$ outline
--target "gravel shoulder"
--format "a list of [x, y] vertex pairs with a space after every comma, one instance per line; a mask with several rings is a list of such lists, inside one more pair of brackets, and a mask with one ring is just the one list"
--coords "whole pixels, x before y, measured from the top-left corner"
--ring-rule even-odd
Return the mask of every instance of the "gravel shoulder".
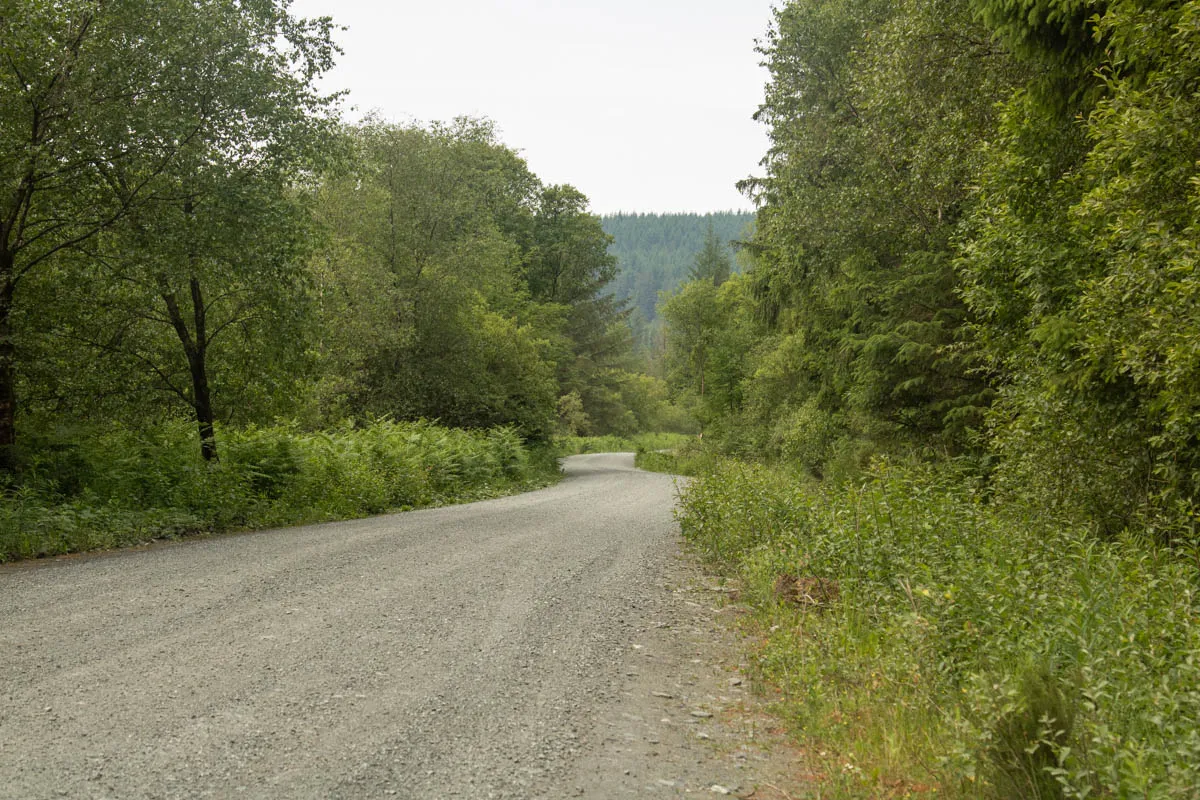
[[752, 689], [745, 658], [751, 644], [743, 638], [739, 618], [746, 608], [729, 602], [729, 593], [716, 577], [706, 574], [687, 553], [676, 552], [673, 563], [665, 570], [649, 624], [636, 630], [622, 667], [622, 682], [615, 699], [596, 711], [588, 748], [575, 763], [569, 783], [576, 795], [588, 799], [709, 796], [730, 796], [760, 800], [787, 800], [808, 796], [803, 754], [790, 739], [779, 720], [767, 713], [767, 702]]
[[477, 798], [669, 796], [726, 790], [743, 797], [782, 797], [796, 757], [759, 713], [737, 670], [737, 644], [712, 585], [678, 549], [671, 477], [634, 470], [629, 453], [569, 458], [564, 482], [540, 491], [498, 500], [349, 522], [173, 543], [125, 552], [0, 566], [0, 798], [366, 797]]

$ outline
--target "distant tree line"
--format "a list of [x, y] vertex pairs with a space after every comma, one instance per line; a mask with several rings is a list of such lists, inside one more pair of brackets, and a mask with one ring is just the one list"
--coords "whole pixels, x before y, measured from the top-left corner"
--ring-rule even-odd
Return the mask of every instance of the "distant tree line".
[[619, 213], [604, 215], [601, 220], [604, 230], [614, 239], [609, 252], [617, 258], [620, 270], [609, 289], [618, 299], [628, 300], [631, 311], [631, 325], [638, 343], [646, 350], [653, 350], [656, 337], [661, 331], [657, 307], [661, 293], [673, 291], [689, 278], [697, 254], [707, 246], [716, 247], [732, 259], [731, 243], [749, 238], [754, 218], [752, 213], [727, 211], [702, 214]]

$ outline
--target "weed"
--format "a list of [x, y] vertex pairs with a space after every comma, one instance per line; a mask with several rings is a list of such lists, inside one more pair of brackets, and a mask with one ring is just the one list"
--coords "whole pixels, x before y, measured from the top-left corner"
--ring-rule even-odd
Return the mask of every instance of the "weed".
[[124, 546], [152, 539], [234, 529], [257, 528], [358, 517], [388, 511], [496, 496], [553, 481], [558, 472], [554, 454], [544, 448], [528, 449], [516, 433], [508, 429], [475, 432], [443, 428], [429, 423], [380, 421], [369, 425], [306, 433], [291, 425], [221, 431], [222, 459], [209, 465], [199, 458], [190, 424], [169, 423], [141, 431], [119, 428], [59, 431], [26, 452], [23, 480], [0, 499], [0, 561]]
[[[980, 502], [967, 479], [948, 468], [875, 462], [861, 484], [834, 486], [763, 466], [710, 459], [683, 490], [680, 517], [685, 535], [700, 554], [739, 577], [763, 638], [756, 665], [759, 677], [782, 690], [781, 712], [815, 750], [828, 752], [827, 797], [891, 796], [896, 786], [937, 787], [939, 797], [1070, 798], [1101, 797], [1193, 798], [1200, 783], [1200, 575], [1195, 554], [1156, 546], [1143, 538], [1098, 541], [1087, 527], [1066, 525], [1029, 507]], [[800, 578], [805, 588], [832, 587], [818, 603], [788, 601]]]
[[555, 441], [560, 455], [564, 456], [591, 453], [616, 452], [651, 452], [676, 448], [690, 441], [693, 438], [684, 434], [668, 433], [647, 433], [626, 437], [610, 435], [591, 437], [561, 437]]

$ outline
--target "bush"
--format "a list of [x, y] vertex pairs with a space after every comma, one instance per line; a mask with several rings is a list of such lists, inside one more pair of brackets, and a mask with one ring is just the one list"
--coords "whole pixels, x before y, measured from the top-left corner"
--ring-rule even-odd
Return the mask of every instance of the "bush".
[[692, 441], [692, 437], [686, 434], [670, 433], [644, 433], [628, 437], [611, 435], [588, 437], [561, 437], [556, 440], [556, 448], [561, 456], [575, 455], [589, 453], [622, 452], [648, 452], [674, 449]]
[[[830, 754], [827, 775], [835, 796], [876, 796], [935, 780], [940, 793], [966, 797], [1193, 797], [1200, 780], [1200, 575], [1196, 555], [1129, 538], [1098, 542], [1086, 526], [1065, 527], [1021, 507], [983, 504], [967, 479], [948, 470], [876, 463], [864, 484], [839, 489], [806, 482], [777, 470], [731, 462], [715, 462], [683, 491], [681, 519], [684, 533], [701, 553], [739, 576], [765, 627], [771, 627], [758, 663], [762, 676], [785, 690], [784, 713]], [[820, 611], [779, 601], [779, 576], [819, 579], [837, 587], [838, 601]]]
[[380, 421], [367, 426], [306, 434], [289, 425], [220, 431], [220, 462], [206, 463], [200, 459], [191, 424], [167, 423], [142, 432], [116, 428], [99, 431], [59, 431], [31, 439], [40, 446], [27, 446], [21, 479], [0, 502], [0, 561], [122, 546], [147, 540], [196, 533], [350, 518], [396, 510], [494, 496], [549, 482], [558, 474], [555, 461], [545, 448], [530, 451], [515, 432], [507, 427], [478, 432], [444, 428], [429, 423]]
[[815, 397], [800, 407], [783, 416], [772, 433], [772, 450], [777, 451], [782, 459], [800, 466], [819, 477], [827, 461], [832, 457], [835, 446], [845, 435], [845, 428], [829, 413], [818, 409]]

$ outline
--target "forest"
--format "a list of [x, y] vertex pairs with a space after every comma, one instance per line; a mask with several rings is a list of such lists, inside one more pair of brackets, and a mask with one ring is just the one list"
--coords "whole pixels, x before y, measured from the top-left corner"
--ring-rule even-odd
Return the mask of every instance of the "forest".
[[570, 185], [545, 185], [484, 118], [401, 125], [371, 117], [353, 125], [342, 121], [342, 96], [315, 88], [337, 56], [332, 20], [294, 18], [285, 3], [77, 2], [0, 5], [0, 354], [0, 559], [50, 554], [182, 533], [344, 517], [502, 491], [550, 479], [556, 469], [546, 443], [559, 434], [626, 434], [688, 423], [670, 408], [664, 383], [636, 371], [625, 309], [608, 288], [618, 271], [609, 240], [585, 195]]
[[658, 314], [659, 295], [676, 289], [689, 278], [698, 254], [707, 247], [720, 249], [732, 259], [731, 245], [750, 238], [754, 217], [750, 212], [726, 212], [702, 214], [619, 213], [602, 215], [601, 226], [614, 240], [608, 251], [617, 259], [619, 271], [608, 290], [620, 300], [627, 300], [631, 311], [630, 324], [638, 341], [650, 348], [661, 331]]
[[1200, 226], [1200, 3], [1144, 0], [793, 0], [780, 5], [759, 50], [771, 77], [758, 115], [772, 142], [761, 172], [740, 185], [757, 206], [755, 232], [740, 248], [746, 269], [725, 279], [692, 279], [663, 304], [668, 383], [703, 426], [704, 448], [649, 461], [697, 475], [682, 497], [683, 531], [760, 609], [759, 675], [782, 692], [781, 706], [816, 757], [813, 772], [830, 797], [962, 796], [996, 798], [1195, 797], [1200, 775], [1200, 606], [1197, 602], [1200, 493]]
[[770, 77], [757, 117], [770, 134], [760, 171], [740, 184], [755, 214], [596, 216], [578, 188], [543, 183], [486, 118], [400, 125], [377, 117], [346, 123], [340, 95], [316, 88], [337, 57], [332, 20], [295, 18], [284, 1], [0, 0], [0, 561], [119, 546], [164, 537], [335, 519], [496, 495], [554, 481], [557, 437], [667, 431], [701, 434], [674, 453], [641, 453], [643, 466], [688, 473], [678, 512], [682, 533], [753, 611], [753, 673], [804, 746], [804, 764], [823, 797], [1194, 798], [1200, 782], [1200, 315], [1200, 0], [784, 0], [757, 45]]

